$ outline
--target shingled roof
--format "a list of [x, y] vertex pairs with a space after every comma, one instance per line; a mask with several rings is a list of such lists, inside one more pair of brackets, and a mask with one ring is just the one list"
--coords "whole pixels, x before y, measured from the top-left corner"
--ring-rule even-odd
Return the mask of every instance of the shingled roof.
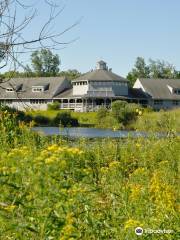
[[[41, 77], [39, 78], [13, 78], [9, 80], [6, 80], [2, 83], [0, 83], [0, 99], [17, 99], [17, 97], [23, 99], [51, 99], [62, 92], [69, 87], [71, 87], [70, 83], [67, 81], [65, 77]], [[42, 92], [33, 92], [31, 88], [36, 86], [43, 86], [46, 90]], [[14, 91], [10, 92], [5, 91], [9, 88], [13, 88]], [[22, 86], [18, 90], [17, 86]]]
[[100, 69], [96, 69], [96, 70], [91, 71], [85, 74], [74, 80], [75, 81], [81, 80], [98, 81], [117, 81], [128, 82], [128, 80], [114, 73], [109, 70]]
[[180, 100], [180, 94], [175, 94], [175, 93], [170, 91], [169, 87], [173, 88], [174, 89], [180, 89], [180, 79], [139, 79], [139, 80], [143, 87], [146, 93], [147, 93], [154, 99], [159, 99], [176, 100]]

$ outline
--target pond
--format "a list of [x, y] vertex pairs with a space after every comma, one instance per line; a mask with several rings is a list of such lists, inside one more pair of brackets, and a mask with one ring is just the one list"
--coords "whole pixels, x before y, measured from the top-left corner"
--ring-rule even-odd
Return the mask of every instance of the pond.
[[83, 128], [77, 127], [67, 128], [49, 127], [35, 127], [31, 130], [38, 132], [39, 132], [47, 136], [56, 135], [58, 135], [70, 137], [78, 137], [97, 138], [99, 137], [104, 138], [108, 137], [115, 138], [122, 138], [130, 136], [134, 137], [138, 137], [140, 136], [145, 137], [147, 136], [146, 133], [133, 131], [127, 131], [117, 130], [115, 131], [107, 129], [89, 128], [81, 127]]

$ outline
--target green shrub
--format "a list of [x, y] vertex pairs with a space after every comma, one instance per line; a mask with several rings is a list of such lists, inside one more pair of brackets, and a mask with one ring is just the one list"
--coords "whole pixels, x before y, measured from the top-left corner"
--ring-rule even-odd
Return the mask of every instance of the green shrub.
[[124, 128], [122, 124], [118, 123], [118, 122], [113, 116], [109, 114], [110, 115], [108, 115], [101, 121], [101, 125], [98, 126], [102, 128], [107, 128], [116, 130], [118, 129], [122, 129]]
[[50, 104], [48, 104], [48, 110], [59, 110], [60, 108], [60, 103], [58, 102], [54, 102]]
[[102, 108], [98, 109], [97, 114], [97, 120], [100, 121], [107, 116], [109, 112], [108, 111], [105, 107], [100, 107]]
[[15, 114], [17, 122], [18, 121], [23, 121], [27, 123], [31, 122], [33, 119], [33, 117], [28, 114], [25, 113], [25, 112], [17, 110], [18, 109], [7, 107], [9, 106], [1, 105], [0, 106], [0, 111], [5, 112], [5, 111], [11, 114]]
[[28, 125], [22, 121], [19, 120], [18, 112], [12, 112], [1, 108], [0, 111], [0, 149], [3, 148], [11, 148], [18, 145], [18, 144], [27, 143], [27, 141], [30, 145], [30, 139], [33, 142], [38, 139], [33, 132], [31, 132], [30, 128], [32, 127], [32, 123], [28, 124]]
[[62, 112], [58, 113], [56, 117], [54, 119], [54, 124], [57, 125], [61, 125], [65, 127], [70, 126], [78, 126], [78, 120], [76, 118], [72, 117], [70, 112]]
[[134, 121], [135, 121], [138, 115], [141, 114], [142, 114], [142, 110], [140, 106], [138, 104], [132, 103], [126, 103], [128, 102], [118, 100], [112, 103], [112, 116], [120, 123], [121, 123], [126, 126], [129, 122]]
[[118, 129], [122, 128], [115, 117], [113, 116], [112, 116], [111, 112], [107, 109], [103, 107], [101, 108], [97, 111], [97, 115], [96, 116], [97, 122], [96, 126], [100, 128]]
[[34, 118], [35, 123], [38, 125], [46, 125], [50, 124], [51, 120], [47, 117], [40, 115], [36, 115]]

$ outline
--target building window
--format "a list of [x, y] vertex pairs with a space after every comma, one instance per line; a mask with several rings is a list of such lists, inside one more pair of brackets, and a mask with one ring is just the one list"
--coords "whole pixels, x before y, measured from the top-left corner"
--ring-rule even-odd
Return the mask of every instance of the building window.
[[0, 100], [0, 104], [12, 104], [12, 100], [11, 100], [7, 99], [9, 100]]
[[47, 101], [43, 99], [31, 99], [30, 102], [30, 104], [43, 104], [47, 103]]
[[147, 105], [148, 103], [148, 101], [146, 100], [139, 100], [139, 103], [143, 105]]
[[14, 89], [12, 88], [6, 88], [6, 92], [14, 92]]
[[12, 104], [12, 100], [6, 100], [5, 103], [10, 104]]
[[77, 103], [82, 103], [82, 99], [77, 99]]
[[176, 94], [180, 95], [180, 89], [175, 89], [174, 92], [174, 94]]
[[42, 87], [33, 87], [32, 90], [32, 92], [43, 92], [44, 90], [44, 88]]
[[178, 100], [173, 100], [173, 105], [177, 105], [176, 106], [179, 104]]
[[163, 104], [163, 100], [154, 100], [154, 105], [162, 105]]

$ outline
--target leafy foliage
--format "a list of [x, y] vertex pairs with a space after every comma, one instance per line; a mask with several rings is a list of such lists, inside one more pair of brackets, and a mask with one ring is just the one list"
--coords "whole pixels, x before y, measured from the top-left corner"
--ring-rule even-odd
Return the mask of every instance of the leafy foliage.
[[96, 126], [101, 128], [118, 129], [123, 128], [123, 126], [118, 122], [116, 118], [114, 118], [109, 110], [103, 107], [101, 108], [97, 111], [97, 117], [96, 115], [97, 122]]
[[77, 119], [72, 117], [70, 112], [65, 111], [63, 112], [58, 113], [54, 119], [55, 126], [56, 125], [60, 125], [65, 127], [70, 126], [78, 126], [78, 121]]
[[44, 126], [45, 125], [50, 125], [51, 124], [51, 120], [47, 117], [40, 115], [36, 115], [33, 119], [36, 125]]
[[81, 77], [81, 74], [78, 70], [74, 69], [70, 69], [66, 71], [61, 71], [58, 75], [58, 76], [62, 76], [67, 78], [68, 80], [72, 80], [78, 78], [80, 75]]
[[172, 64], [169, 63], [162, 60], [156, 60], [149, 59], [149, 64], [146, 64], [145, 60], [141, 57], [137, 57], [136, 61], [135, 62], [134, 68], [128, 73], [127, 78], [130, 82], [130, 83], [132, 86], [137, 79], [138, 78], [179, 78], [179, 73]]
[[56, 102], [54, 102], [50, 104], [48, 104], [48, 110], [59, 110], [60, 108], [60, 103], [55, 101]]
[[139, 109], [143, 109], [138, 105], [133, 103], [127, 103], [127, 102], [119, 100], [112, 103], [112, 116], [113, 116], [119, 121], [117, 122], [124, 124], [122, 125], [127, 125], [129, 122], [134, 121], [135, 121], [137, 116], [139, 113]]
[[59, 67], [60, 61], [59, 56], [56, 54], [54, 55], [51, 50], [47, 49], [41, 49], [41, 50], [33, 52], [31, 56], [32, 66], [34, 71], [37, 75], [38, 76], [55, 76], [57, 75], [59, 71]]

